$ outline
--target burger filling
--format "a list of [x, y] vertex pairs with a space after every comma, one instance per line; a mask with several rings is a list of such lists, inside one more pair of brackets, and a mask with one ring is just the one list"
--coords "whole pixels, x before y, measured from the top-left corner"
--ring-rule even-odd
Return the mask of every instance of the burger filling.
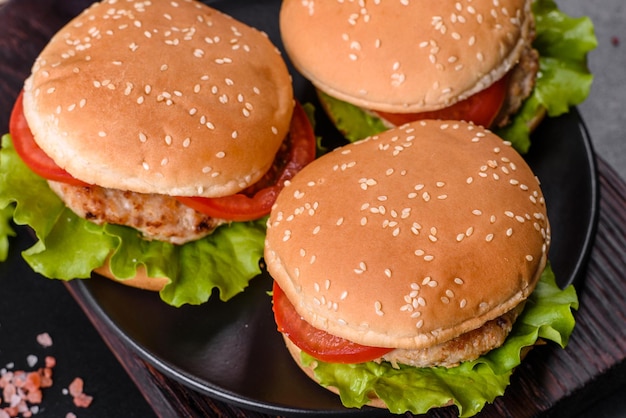
[[226, 221], [208, 216], [180, 203], [176, 198], [170, 196], [157, 194], [145, 194], [94, 186], [77, 186], [55, 181], [47, 181], [51, 188], [71, 210], [79, 216], [97, 224], [105, 223], [126, 225], [139, 230], [145, 238], [180, 244], [199, 239], [209, 234]]
[[519, 63], [510, 71], [510, 76], [508, 84], [508, 90], [502, 106], [491, 127], [503, 127], [511, 122], [511, 117], [517, 113], [520, 109], [524, 100], [531, 94], [535, 86], [536, 77], [539, 67], [539, 53], [534, 49], [529, 46], [523, 50]]
[[461, 362], [474, 360], [486, 353], [502, 345], [509, 334], [517, 317], [523, 309], [523, 304], [495, 319], [487, 322], [480, 328], [467, 332], [449, 341], [434, 346], [421, 349], [396, 349], [383, 356], [382, 360], [390, 362], [395, 365], [399, 363], [421, 368], [440, 366], [448, 368], [458, 366]]
[[454, 119], [470, 121], [479, 125], [492, 128], [505, 126], [510, 122], [510, 118], [518, 112], [524, 100], [529, 97], [534, 87], [539, 64], [539, 53], [528, 44], [522, 53], [518, 62], [510, 72], [487, 88], [476, 94], [449, 107], [434, 111], [407, 114], [372, 111], [370, 112], [379, 117], [388, 128], [421, 119]]
[[295, 105], [290, 127], [290, 131], [276, 155], [273, 166], [260, 181], [240, 193], [222, 198], [178, 197], [156, 194], [145, 194], [90, 185], [74, 178], [45, 154], [35, 141], [23, 113], [22, 94], [19, 95], [11, 115], [10, 130], [16, 152], [31, 170], [48, 181], [51, 188], [75, 214], [97, 224], [109, 223], [130, 226], [140, 231], [146, 239], [182, 244], [199, 239], [211, 233], [221, 224], [232, 221], [247, 221], [259, 219], [268, 214], [278, 193], [289, 179], [316, 157], [316, 143], [314, 134], [305, 111], [299, 104]]
[[273, 292], [273, 308], [278, 330], [302, 351], [321, 361], [346, 364], [370, 361], [387, 361], [396, 367], [399, 363], [422, 368], [442, 366], [448, 368], [457, 366], [462, 362], [475, 360], [484, 354], [502, 345], [511, 331], [515, 321], [524, 308], [524, 303], [497, 318], [487, 322], [477, 329], [467, 332], [449, 341], [433, 346], [420, 349], [407, 349], [364, 346], [330, 334], [309, 324], [299, 315], [278, 284], [274, 281]]

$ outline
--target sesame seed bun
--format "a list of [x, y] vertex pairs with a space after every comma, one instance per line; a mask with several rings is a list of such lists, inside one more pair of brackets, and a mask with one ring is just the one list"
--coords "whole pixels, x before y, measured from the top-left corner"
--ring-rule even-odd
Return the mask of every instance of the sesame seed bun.
[[44, 49], [33, 66], [32, 74], [25, 84], [24, 112], [37, 143], [56, 163], [78, 179], [104, 187], [143, 193], [211, 197], [233, 194], [256, 182], [272, 165], [275, 155], [287, 133], [293, 108], [293, 95], [290, 76], [281, 55], [265, 34], [198, 2], [185, 0], [177, 2], [162, 1], [139, 3], [105, 1], [93, 5], [59, 31]]
[[527, 164], [511, 146], [484, 128], [463, 122], [447, 121], [424, 121], [405, 125], [326, 154], [303, 169], [280, 194], [268, 221], [265, 256], [268, 270], [305, 321], [329, 333], [363, 345], [412, 349], [431, 347], [473, 330], [513, 309], [525, 300], [534, 289], [546, 262], [550, 239], [550, 232], [544, 199], [538, 181]]
[[460, 2], [422, 0], [370, 2], [365, 7], [359, 2], [304, 2], [297, 0], [284, 0], [280, 13], [280, 30], [286, 50], [295, 67], [319, 89], [329, 95], [363, 108], [397, 113], [429, 111], [447, 107], [484, 89], [503, 76], [514, 66], [533, 35], [533, 22], [530, 0], [500, 0], [495, 7], [493, 0], [476, 0], [463, 7]]
[[124, 279], [117, 278], [110, 270], [109, 261], [107, 260], [104, 265], [94, 270], [95, 273], [107, 279], [109, 279], [127, 286], [133, 287], [145, 290], [158, 292], [164, 288], [170, 281], [170, 279], [163, 277], [152, 277], [148, 276], [147, 272], [143, 266], [139, 266], [134, 276]]
[[[316, 376], [314, 371], [315, 363], [306, 366], [302, 361], [302, 350], [298, 347], [287, 337], [283, 335], [283, 339], [287, 348], [289, 353], [295, 362], [308, 377], [319, 384], [319, 380]], [[385, 402], [374, 394], [369, 394], [370, 398], [366, 405], [379, 408], [387, 408]], [[326, 389], [340, 396], [340, 393], [338, 389], [332, 386], [327, 386]]]

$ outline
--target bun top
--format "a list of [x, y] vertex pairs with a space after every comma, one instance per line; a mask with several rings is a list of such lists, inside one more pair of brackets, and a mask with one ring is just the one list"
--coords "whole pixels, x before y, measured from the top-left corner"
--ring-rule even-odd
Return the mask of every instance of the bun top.
[[288, 54], [295, 67], [319, 89], [332, 96], [361, 107], [382, 111], [404, 113], [434, 110], [449, 106], [482, 90], [500, 78], [514, 66], [532, 36], [533, 26], [530, 0], [475, 0], [468, 4], [451, 1], [409, 0], [392, 0], [376, 2], [338, 1], [305, 2], [298, 0], [284, 0], [280, 14], [280, 27], [283, 41]]
[[288, 131], [293, 107], [291, 79], [281, 55], [265, 34], [198, 2], [189, 0], [144, 2], [111, 0], [94, 4], [60, 30], [40, 54], [25, 85], [24, 112], [37, 143], [56, 163], [78, 179], [105, 187], [140, 192], [187, 196], [220, 196], [238, 192], [256, 181], [271, 167], [275, 155]]
[[483, 128], [457, 121], [423, 121], [405, 125], [329, 153], [304, 168], [280, 194], [268, 221], [265, 257], [268, 270], [302, 317], [311, 324], [332, 334], [364, 345], [416, 349], [441, 343], [474, 329], [516, 307], [533, 291], [545, 264], [550, 241], [550, 233], [544, 200], [538, 181], [525, 162], [510, 145]]

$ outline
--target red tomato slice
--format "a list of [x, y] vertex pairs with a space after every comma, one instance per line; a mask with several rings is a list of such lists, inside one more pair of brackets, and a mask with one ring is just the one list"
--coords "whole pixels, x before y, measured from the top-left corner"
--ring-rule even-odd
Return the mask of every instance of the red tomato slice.
[[426, 119], [463, 120], [486, 127], [490, 127], [498, 114], [504, 102], [506, 96], [509, 76], [505, 76], [487, 88], [449, 107], [434, 111], [403, 114], [399, 113], [375, 112], [380, 116], [395, 125], [399, 126], [412, 121]]
[[50, 180], [57, 181], [79, 186], [88, 186], [88, 184], [75, 178], [66, 171], [57, 165], [36, 143], [27, 122], [23, 112], [23, 92], [20, 92], [14, 106], [11, 114], [9, 130], [12, 138], [13, 145], [17, 153], [26, 165], [35, 173], [41, 177]]
[[273, 309], [278, 331], [286, 335], [295, 345], [308, 354], [321, 361], [337, 363], [360, 363], [377, 359], [394, 349], [364, 346], [330, 334], [314, 327], [302, 319], [279, 286], [274, 281], [273, 288]]
[[286, 141], [287, 146], [282, 148], [277, 155], [272, 168], [261, 180], [240, 193], [218, 198], [192, 197], [176, 197], [180, 202], [200, 212], [212, 217], [234, 221], [246, 221], [258, 219], [268, 214], [285, 182], [290, 179], [306, 165], [315, 159], [316, 151], [315, 135], [304, 110], [300, 105], [296, 103], [291, 123], [289, 135]]

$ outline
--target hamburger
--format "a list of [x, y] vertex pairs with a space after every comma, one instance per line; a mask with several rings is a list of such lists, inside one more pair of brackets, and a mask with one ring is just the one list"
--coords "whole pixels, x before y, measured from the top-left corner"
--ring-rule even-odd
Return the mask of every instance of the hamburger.
[[315, 157], [315, 139], [304, 109], [294, 100], [291, 78], [281, 54], [265, 34], [199, 2], [119, 2], [111, 0], [94, 4], [67, 24], [50, 41], [37, 58], [11, 115], [10, 136], [3, 137], [0, 185], [0, 207], [14, 207], [14, 222], [31, 226], [39, 241], [23, 255], [36, 272], [52, 278], [68, 279], [90, 277], [92, 270], [128, 285], [160, 291], [163, 299], [174, 305], [204, 303], [216, 287], [225, 300], [244, 289], [250, 279], [260, 273], [259, 262], [263, 252], [264, 220], [284, 182]]
[[421, 414], [434, 407], [456, 405], [461, 416], [471, 416], [504, 392], [513, 369], [519, 365], [526, 350], [544, 338], [565, 346], [574, 325], [572, 310], [578, 307], [574, 288], [559, 289], [549, 267], [550, 227], [539, 182], [521, 156], [505, 141], [484, 128], [466, 122], [425, 120], [414, 122], [345, 146], [323, 156], [304, 168], [281, 192], [268, 219], [265, 258], [268, 271], [274, 279], [273, 307], [276, 323], [295, 362], [314, 380], [339, 395], [345, 407], [373, 406], [387, 408], [392, 412]]
[[406, 1], [382, 2], [308, 2], [285, 0], [280, 11], [280, 31], [287, 53], [295, 68], [317, 88], [322, 106], [348, 140], [356, 140], [404, 123], [420, 119], [447, 119], [466, 120], [495, 130], [523, 153], [528, 149], [530, 133], [547, 112], [551, 117], [566, 112], [568, 107], [582, 102], [588, 94], [591, 78], [586, 66], [586, 53], [597, 45], [589, 19], [573, 19], [560, 13], [551, 0], [503, 0], [496, 3], [490, 0], [480, 0], [464, 5], [458, 2]]

